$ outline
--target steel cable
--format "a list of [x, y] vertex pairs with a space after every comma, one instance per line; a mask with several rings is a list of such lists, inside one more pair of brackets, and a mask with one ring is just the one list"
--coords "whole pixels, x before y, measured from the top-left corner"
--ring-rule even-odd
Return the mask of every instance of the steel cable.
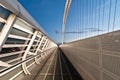
[[110, 1], [109, 5], [110, 3], [109, 9], [109, 13], [108, 24], [108, 33], [110, 29], [110, 22], [111, 16], [111, 12], [112, 0], [110, 0]]
[[117, 4], [117, 0], [115, 0], [115, 6], [114, 10], [115, 8], [114, 13], [113, 22], [113, 26], [112, 30], [114, 31], [115, 26], [116, 16]]

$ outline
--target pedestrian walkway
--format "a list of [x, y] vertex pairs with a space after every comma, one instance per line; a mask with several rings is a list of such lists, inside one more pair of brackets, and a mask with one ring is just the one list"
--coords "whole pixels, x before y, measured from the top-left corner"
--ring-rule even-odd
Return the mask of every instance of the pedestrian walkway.
[[83, 80], [74, 68], [69, 61], [65, 56], [60, 49], [56, 49], [48, 58], [45, 62], [45, 59], [44, 62], [37, 66], [33, 72], [34, 74], [31, 75], [24, 78], [24, 80], [28, 79], [31, 80]]

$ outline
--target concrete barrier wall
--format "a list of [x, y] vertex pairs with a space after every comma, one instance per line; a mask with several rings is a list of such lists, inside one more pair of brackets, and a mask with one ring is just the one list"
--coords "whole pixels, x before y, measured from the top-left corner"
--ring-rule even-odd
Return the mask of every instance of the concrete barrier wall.
[[102, 35], [89, 38], [77, 41], [62, 45], [60, 47], [64, 53], [68, 58], [80, 74], [85, 80], [120, 80], [120, 31], [117, 31], [113, 32], [105, 34]]

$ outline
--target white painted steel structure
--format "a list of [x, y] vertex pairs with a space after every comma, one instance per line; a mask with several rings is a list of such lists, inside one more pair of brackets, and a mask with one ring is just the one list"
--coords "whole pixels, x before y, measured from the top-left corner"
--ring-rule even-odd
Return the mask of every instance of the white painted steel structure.
[[64, 41], [64, 35], [66, 22], [68, 13], [72, 0], [66, 0], [66, 2], [65, 6], [63, 19], [62, 28], [62, 45]]
[[[5, 79], [3, 78], [12, 80], [14, 79], [20, 75], [24, 73], [27, 74], [25, 75], [31, 74], [29, 68], [34, 65], [36, 64], [40, 64], [40, 61], [52, 52], [57, 45], [47, 36], [39, 25], [27, 12], [17, 1], [18, 0], [0, 0], [0, 8], [4, 11], [0, 13], [0, 50], [0, 79]], [[10, 75], [12, 76], [4, 77], [6, 76], [16, 69], [20, 69], [18, 71], [12, 74]], [[7, 18], [3, 18], [3, 14], [4, 16], [8, 15], [8, 17]], [[5, 13], [7, 12], [8, 14]]]

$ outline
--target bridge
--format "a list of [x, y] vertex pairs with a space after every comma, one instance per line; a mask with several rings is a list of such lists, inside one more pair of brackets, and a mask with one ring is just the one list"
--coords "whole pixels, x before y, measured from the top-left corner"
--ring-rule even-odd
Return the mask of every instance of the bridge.
[[[61, 25], [62, 31], [55, 32], [62, 35], [61, 39], [61, 43], [59, 44], [54, 40], [51, 39], [37, 22], [17, 0], [0, 0], [0, 80], [120, 80], [120, 23], [119, 25], [120, 17], [120, 0], [66, 0], [65, 3], [64, 9], [62, 27]], [[76, 10], [73, 13], [72, 9]]]

